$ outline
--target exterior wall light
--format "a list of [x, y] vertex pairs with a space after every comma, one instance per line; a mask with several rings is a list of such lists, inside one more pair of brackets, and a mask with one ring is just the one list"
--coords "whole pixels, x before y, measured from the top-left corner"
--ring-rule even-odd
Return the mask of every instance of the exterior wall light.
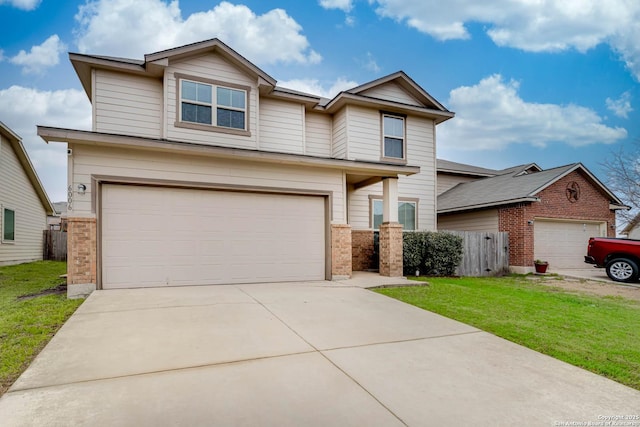
[[86, 190], [86, 185], [82, 184], [78, 184], [77, 187], [78, 193], [81, 194], [85, 194]]

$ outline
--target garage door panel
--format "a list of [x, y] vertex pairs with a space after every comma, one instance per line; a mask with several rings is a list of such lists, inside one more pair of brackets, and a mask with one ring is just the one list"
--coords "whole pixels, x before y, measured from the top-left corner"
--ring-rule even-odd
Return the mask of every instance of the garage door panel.
[[563, 221], [541, 220], [536, 219], [534, 223], [534, 258], [548, 261], [552, 269], [564, 268], [567, 269], [585, 268], [584, 257], [586, 253], [589, 237], [601, 236], [604, 223], [600, 222], [586, 221]]
[[177, 189], [138, 186], [104, 185], [102, 189], [102, 288], [150, 286], [168, 286], [296, 280], [323, 280], [325, 272], [325, 236], [324, 197]]

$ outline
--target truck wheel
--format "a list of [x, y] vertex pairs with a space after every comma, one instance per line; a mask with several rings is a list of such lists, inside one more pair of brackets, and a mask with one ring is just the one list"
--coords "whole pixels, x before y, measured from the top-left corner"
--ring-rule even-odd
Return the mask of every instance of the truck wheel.
[[614, 281], [621, 282], [633, 282], [637, 281], [639, 274], [638, 266], [634, 261], [623, 258], [617, 258], [619, 259], [614, 259], [607, 263], [606, 268], [607, 275]]

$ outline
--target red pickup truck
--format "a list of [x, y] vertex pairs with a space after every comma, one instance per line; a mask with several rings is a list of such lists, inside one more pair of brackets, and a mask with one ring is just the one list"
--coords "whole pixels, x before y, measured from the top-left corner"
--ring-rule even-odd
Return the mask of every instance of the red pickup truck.
[[589, 241], [584, 263], [595, 264], [595, 267], [606, 268], [607, 275], [613, 280], [619, 282], [633, 282], [637, 281], [639, 277], [640, 255], [640, 240], [614, 238], [592, 237]]

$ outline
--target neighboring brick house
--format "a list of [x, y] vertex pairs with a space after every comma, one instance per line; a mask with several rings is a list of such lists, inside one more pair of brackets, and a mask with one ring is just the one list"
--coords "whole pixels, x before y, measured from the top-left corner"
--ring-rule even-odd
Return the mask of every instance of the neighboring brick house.
[[435, 126], [454, 116], [402, 71], [342, 92], [331, 100], [279, 87], [276, 80], [220, 41], [213, 39], [147, 55], [141, 60], [70, 53], [71, 62], [92, 104], [93, 128], [87, 131], [38, 126], [38, 133], [44, 140], [68, 143], [71, 196], [68, 208], [68, 296], [86, 295], [94, 289], [336, 279], [350, 277], [360, 238], [380, 229], [380, 274], [390, 276], [402, 275], [402, 228], [436, 230]]
[[53, 215], [54, 209], [42, 185], [22, 143], [21, 138], [8, 127], [0, 121], [0, 265], [16, 264], [43, 259], [43, 232], [47, 227], [47, 215]]
[[500, 171], [471, 166], [442, 160], [438, 160], [439, 193], [438, 198], [438, 230], [509, 232], [509, 250], [510, 266], [513, 271], [523, 273], [532, 271], [534, 259], [541, 259], [549, 262], [551, 268], [583, 268], [588, 238], [594, 236], [616, 236], [616, 211], [628, 208], [582, 164], [576, 163], [543, 171], [537, 164], [522, 165]]

